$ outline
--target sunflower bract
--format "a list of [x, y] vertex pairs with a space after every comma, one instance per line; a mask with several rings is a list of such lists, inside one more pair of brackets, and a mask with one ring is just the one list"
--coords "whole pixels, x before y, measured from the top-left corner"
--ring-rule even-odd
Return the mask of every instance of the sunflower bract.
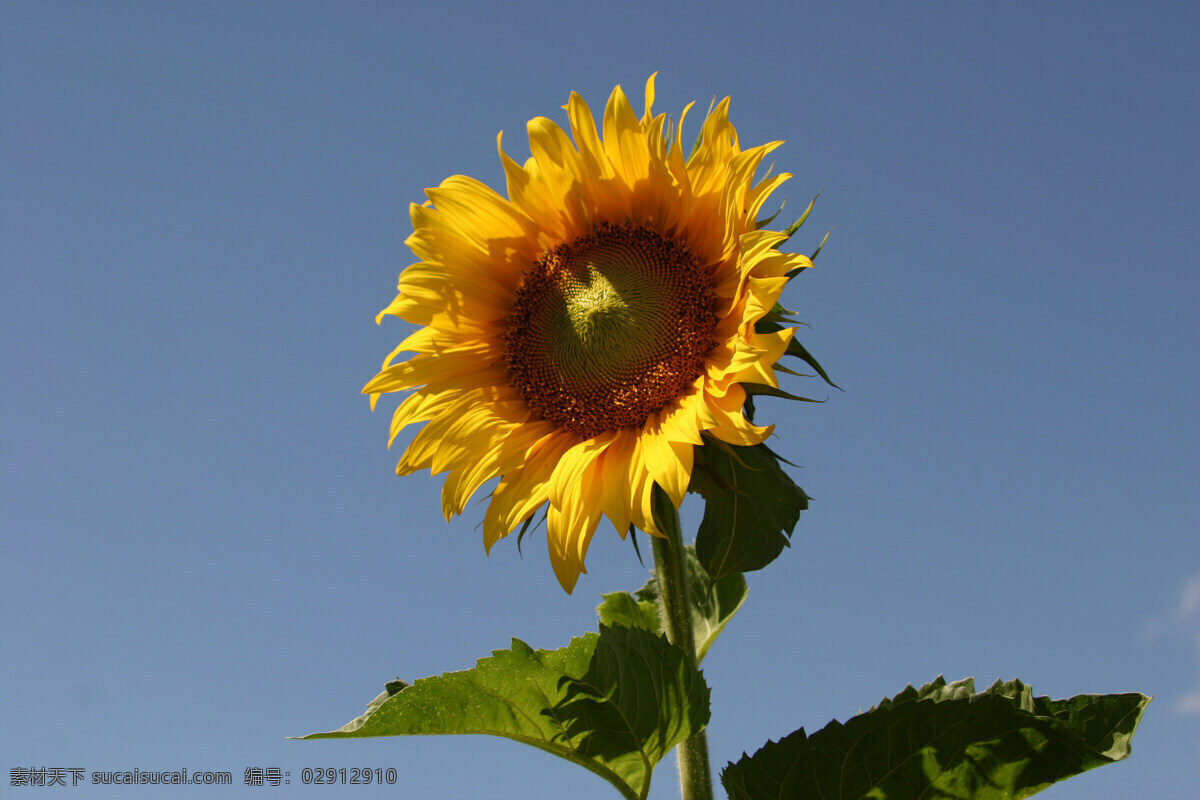
[[640, 119], [618, 85], [608, 99], [599, 133], [588, 105], [574, 92], [567, 106], [571, 135], [546, 117], [527, 123], [531, 156], [522, 167], [498, 148], [507, 178], [507, 199], [469, 176], [454, 176], [426, 192], [429, 202], [409, 207], [414, 231], [406, 242], [420, 261], [401, 272], [396, 298], [382, 312], [421, 326], [387, 357], [380, 372], [363, 388], [374, 404], [381, 393], [410, 391], [393, 414], [389, 444], [406, 425], [424, 423], [396, 467], [400, 476], [423, 468], [446, 475], [441, 501], [446, 518], [462, 513], [469, 498], [487, 481], [499, 477], [482, 525], [487, 550], [545, 505], [551, 563], [564, 590], [572, 592], [602, 515], [624, 536], [631, 524], [658, 536], [651, 511], [652, 488], [658, 484], [678, 508], [693, 470], [693, 450], [704, 432], [732, 445], [758, 445], [772, 432], [745, 419], [746, 383], [777, 386], [774, 365], [787, 349], [793, 329], [756, 333], [754, 324], [773, 308], [792, 270], [813, 265], [806, 256], [778, 251], [786, 234], [756, 228], [756, 218], [769, 194], [791, 175], [784, 173], [753, 181], [761, 161], [779, 141], [742, 151], [724, 99], [703, 122], [699, 147], [686, 159], [680, 145], [688, 106], [671, 132], [664, 114], [653, 115], [654, 80], [651, 75]]

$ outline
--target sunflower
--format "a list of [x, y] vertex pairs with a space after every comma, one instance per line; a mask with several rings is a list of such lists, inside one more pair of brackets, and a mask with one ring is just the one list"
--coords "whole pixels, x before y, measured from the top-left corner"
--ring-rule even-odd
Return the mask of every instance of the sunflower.
[[653, 111], [654, 75], [646, 84], [644, 114], [639, 118], [619, 85], [613, 90], [604, 111], [601, 136], [586, 101], [573, 92], [567, 105], [571, 136], [547, 117], [527, 123], [531, 156], [522, 167], [497, 146], [507, 178], [507, 198], [468, 176], [451, 176], [409, 209], [414, 231], [406, 243], [420, 260], [400, 273], [397, 297], [376, 318], [391, 314], [421, 327], [399, 345], [363, 389], [374, 405], [381, 393], [411, 391], [392, 415], [390, 444], [405, 426], [424, 422], [396, 467], [399, 476], [423, 469], [446, 474], [441, 503], [448, 521], [486, 481], [499, 477], [485, 514], [482, 531], [486, 550], [545, 506], [549, 553], [556, 576], [567, 593], [573, 590], [601, 516], [606, 516], [623, 538], [632, 525], [659, 536], [650, 505], [656, 484], [678, 509], [692, 477], [694, 449], [706, 434], [733, 446], [763, 443], [774, 426], [757, 427], [743, 414], [749, 383], [776, 387], [775, 364], [788, 348], [794, 329], [756, 332], [756, 322], [772, 311], [792, 271], [813, 265], [807, 256], [778, 251], [787, 234], [761, 229], [756, 217], [771, 192], [791, 176], [785, 173], [754, 180], [763, 159], [780, 141], [742, 150], [728, 116], [729, 98], [712, 107], [690, 157], [681, 150], [682, 129], [690, 103], [675, 126]]

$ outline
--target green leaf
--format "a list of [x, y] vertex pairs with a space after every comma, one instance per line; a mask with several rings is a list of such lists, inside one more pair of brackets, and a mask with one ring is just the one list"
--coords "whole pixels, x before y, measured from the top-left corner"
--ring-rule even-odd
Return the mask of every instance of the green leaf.
[[802, 214], [797, 220], [786, 228], [783, 233], [789, 238], [800, 229], [807, 219], [814, 207], [816, 200], [820, 197], [820, 192], [818, 192]]
[[779, 209], [773, 214], [766, 218], [755, 220], [755, 227], [757, 230], [761, 230], [773, 223], [776, 218], [781, 214], [786, 204], [786, 198], [784, 198], [780, 205]]
[[704, 125], [711, 116], [716, 104], [716, 97], [714, 94], [707, 112], [698, 132], [695, 140], [688, 157], [688, 161], [699, 151], [703, 142]]
[[[748, 592], [747, 582], [741, 573], [728, 574], [713, 582], [701, 563], [694, 546], [688, 544], [685, 548], [685, 558], [689, 575], [688, 585], [694, 634], [698, 661], [702, 660], [713, 643], [745, 602]], [[658, 587], [656, 579], [652, 578], [637, 594], [641, 602], [651, 602], [656, 609], [658, 605]]]
[[823, 403], [827, 401], [819, 400], [804, 397], [792, 394], [780, 388], [764, 384], [745, 384], [743, 386], [748, 396], [770, 396], [802, 402], [817, 403]]
[[804, 347], [799, 341], [794, 338], [789, 342], [785, 354], [799, 358], [816, 370], [819, 375], [830, 385], [840, 389], [829, 377], [825, 371], [817, 361]]
[[490, 734], [523, 742], [572, 761], [607, 779], [629, 800], [645, 800], [654, 766], [677, 744], [703, 728], [709, 718], [709, 692], [701, 674], [681, 649], [644, 630], [602, 626], [600, 632], [573, 639], [567, 647], [555, 651], [535, 650], [515, 638], [512, 648], [478, 661], [476, 668], [418, 680], [411, 686], [397, 688], [396, 683], [372, 701], [366, 713], [335, 732], [312, 734], [305, 739], [434, 734]]
[[776, 302], [770, 311], [755, 322], [755, 332], [776, 331], [782, 329], [781, 323], [792, 325], [799, 323], [796, 319], [797, 312], [787, 308]]
[[827, 242], [832, 229], [827, 231], [821, 242], [811, 255], [809, 260], [815, 261], [815, 260]]
[[898, 696], [842, 724], [835, 721], [809, 738], [801, 729], [724, 768], [721, 778], [731, 800], [766, 800], [770, 798], [819, 798], [823, 800], [951, 800], [1020, 800], [1062, 779], [1129, 756], [1131, 738], [1150, 699], [1142, 694], [1080, 695], [1064, 701], [1032, 696], [1032, 689], [1019, 681], [997, 682], [986, 691], [976, 695], [972, 678], [949, 685], [941, 678], [919, 690], [909, 687]]
[[800, 512], [808, 507], [808, 497], [782, 469], [776, 456], [764, 445], [748, 447], [732, 446], [705, 435], [703, 446], [697, 449], [689, 491], [700, 494], [705, 499], [705, 511], [696, 537], [696, 552], [704, 569], [714, 582], [729, 575], [761, 569], [780, 555], [799, 518]]
[[[784, 353], [786, 355], [800, 358], [817, 372], [824, 381], [835, 388], [841, 388], [831, 380], [826, 372], [817, 361], [798, 340], [793, 337]], [[777, 322], [779, 318], [768, 315], [756, 323], [755, 327], [756, 333], [768, 333], [780, 330], [784, 327]]]
[[[662, 632], [657, 603], [655, 600], [645, 600], [636, 598], [628, 592], [621, 591], [602, 595], [604, 601], [596, 609], [602, 624], [610, 627], [616, 625], [646, 630], [657, 635]], [[646, 587], [654, 586], [656, 582], [652, 576]], [[638, 592], [639, 598], [646, 591], [645, 587]]]
[[[748, 592], [746, 581], [741, 573], [727, 575], [715, 582], [711, 581], [700, 562], [694, 546], [688, 545], [686, 551], [692, 618], [698, 661], [702, 661], [712, 644], [745, 602]], [[652, 576], [634, 596], [627, 592], [607, 593], [597, 611], [602, 624], [611, 626], [615, 624], [641, 628], [656, 634], [661, 632], [658, 601], [659, 593], [656, 579]]]

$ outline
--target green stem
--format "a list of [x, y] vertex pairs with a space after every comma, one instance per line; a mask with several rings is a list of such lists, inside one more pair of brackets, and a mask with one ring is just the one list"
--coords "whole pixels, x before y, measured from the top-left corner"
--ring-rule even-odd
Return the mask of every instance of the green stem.
[[[693, 663], [697, 663], [685, 554], [678, 512], [663, 490], [655, 485], [653, 500], [653, 512], [658, 525], [667, 538], [651, 537], [660, 602], [660, 617], [669, 642], [683, 648]], [[714, 800], [713, 787], [706, 732], [702, 729], [677, 747], [682, 800]]]

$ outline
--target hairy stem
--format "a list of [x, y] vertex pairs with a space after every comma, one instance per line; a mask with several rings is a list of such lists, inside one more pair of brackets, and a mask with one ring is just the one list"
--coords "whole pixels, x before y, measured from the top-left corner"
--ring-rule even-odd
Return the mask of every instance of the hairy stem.
[[[697, 660], [689, 596], [688, 575], [678, 511], [659, 487], [655, 485], [653, 510], [657, 524], [667, 538], [652, 537], [656, 579], [658, 584], [662, 625], [670, 642], [684, 649], [694, 664]], [[677, 747], [682, 799], [687, 800], [714, 800], [713, 787], [706, 732], [702, 729]]]

